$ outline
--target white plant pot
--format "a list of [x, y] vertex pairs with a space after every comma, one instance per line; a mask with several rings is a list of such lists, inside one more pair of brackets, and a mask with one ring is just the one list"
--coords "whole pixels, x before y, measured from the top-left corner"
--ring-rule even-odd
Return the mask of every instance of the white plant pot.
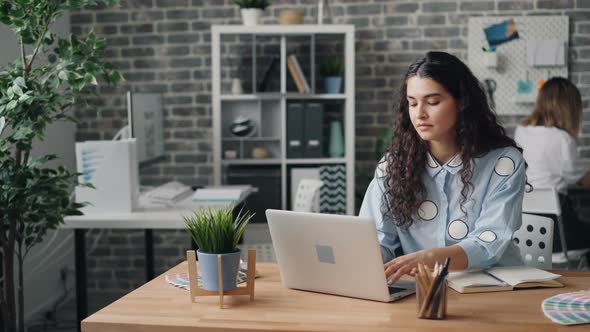
[[259, 20], [263, 13], [263, 10], [256, 8], [243, 8], [245, 9], [241, 9], [241, 14], [243, 22], [244, 25], [249, 26], [254, 26], [258, 25]]

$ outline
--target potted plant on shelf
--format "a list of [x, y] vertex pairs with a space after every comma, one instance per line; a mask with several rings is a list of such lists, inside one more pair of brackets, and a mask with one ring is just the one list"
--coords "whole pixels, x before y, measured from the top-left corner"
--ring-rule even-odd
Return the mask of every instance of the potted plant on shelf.
[[221, 267], [223, 279], [223, 291], [228, 291], [237, 287], [236, 283], [239, 266], [241, 252], [237, 246], [246, 226], [254, 215], [247, 211], [244, 213], [240, 212], [236, 218], [233, 217], [233, 207], [229, 207], [204, 209], [193, 211], [193, 215], [189, 217], [183, 216], [185, 222], [187, 226], [187, 230], [192, 238], [199, 248], [197, 251], [197, 255], [203, 283], [203, 289], [211, 291], [219, 291], [218, 264], [218, 255], [221, 255]]
[[342, 84], [342, 76], [344, 67], [342, 58], [338, 57], [332, 57], [321, 62], [320, 66], [320, 70], [322, 75], [324, 79], [324, 89], [326, 93], [340, 93], [341, 88]]
[[[68, 113], [73, 106], [85, 101], [79, 99], [79, 95], [97, 87], [99, 79], [108, 84], [116, 84], [122, 79], [112, 64], [102, 61], [101, 57], [106, 49], [106, 40], [97, 38], [93, 31], [85, 37], [60, 38], [52, 30], [52, 24], [67, 11], [96, 6], [97, 0], [60, 1], [38, 0], [13, 0], [0, 2], [0, 21], [14, 32], [20, 55], [12, 64], [3, 65], [0, 71], [0, 189], [0, 241], [4, 280], [0, 284], [0, 331], [24, 331], [24, 296], [23, 263], [31, 248], [42, 241], [48, 230], [55, 229], [62, 223], [64, 216], [81, 214], [79, 209], [84, 205], [71, 202], [70, 194], [77, 181], [77, 174], [68, 172], [64, 167], [51, 166], [48, 162], [58, 157], [54, 155], [35, 156], [31, 152], [35, 143], [43, 139], [46, 127], [57, 121], [76, 121]], [[15, 283], [15, 257], [19, 268], [18, 284]], [[104, 0], [105, 5], [112, 6], [119, 0]]]
[[247, 26], [253, 26], [257, 25], [262, 15], [264, 10], [268, 7], [269, 4], [267, 0], [234, 0], [234, 3], [240, 7], [241, 17], [242, 15], [243, 24]]

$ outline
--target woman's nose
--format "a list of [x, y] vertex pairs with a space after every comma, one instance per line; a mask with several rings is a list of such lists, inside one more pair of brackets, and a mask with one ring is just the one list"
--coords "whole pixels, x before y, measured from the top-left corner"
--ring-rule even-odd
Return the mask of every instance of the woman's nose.
[[420, 104], [419, 106], [418, 104], [418, 118], [420, 119], [424, 119], [428, 117], [426, 110], [424, 106], [425, 105]]

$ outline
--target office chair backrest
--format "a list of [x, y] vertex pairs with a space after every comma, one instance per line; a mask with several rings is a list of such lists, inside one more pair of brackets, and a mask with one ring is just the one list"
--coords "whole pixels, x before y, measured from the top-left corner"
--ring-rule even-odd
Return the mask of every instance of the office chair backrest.
[[523, 205], [522, 211], [525, 213], [553, 214], [557, 216], [561, 216], [561, 209], [559, 197], [557, 190], [554, 188], [542, 188], [534, 187], [532, 192], [524, 194]]
[[319, 180], [315, 179], [302, 179], [299, 183], [297, 188], [296, 195], [294, 202], [293, 211], [304, 212], [320, 212], [316, 210], [316, 200], [317, 200], [319, 191], [323, 184], [323, 182]]
[[522, 227], [514, 233], [513, 240], [518, 246], [520, 250], [521, 256], [526, 265], [546, 270], [552, 268], [553, 233], [554, 231], [553, 220], [549, 218], [535, 215], [525, 214], [523, 212], [522, 219]]

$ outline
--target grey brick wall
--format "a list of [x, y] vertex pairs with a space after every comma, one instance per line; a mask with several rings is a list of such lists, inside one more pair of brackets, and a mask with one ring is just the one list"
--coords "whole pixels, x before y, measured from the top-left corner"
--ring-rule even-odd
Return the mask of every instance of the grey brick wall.
[[[98, 34], [108, 39], [108, 58], [115, 63], [127, 79], [120, 88], [101, 87], [97, 97], [88, 97], [103, 110], [98, 116], [92, 111], [80, 109], [75, 115], [82, 120], [78, 127], [77, 139], [110, 139], [126, 119], [124, 91], [128, 89], [135, 91], [163, 92], [165, 99], [165, 136], [168, 155], [165, 161], [142, 171], [142, 184], [157, 184], [174, 179], [195, 185], [210, 184], [212, 172], [211, 160], [210, 53], [210, 25], [215, 24], [240, 24], [239, 9], [229, 0], [124, 0], [120, 9], [97, 8], [73, 13], [71, 17], [72, 33], [86, 32], [93, 26]], [[428, 50], [445, 50], [466, 60], [467, 46], [467, 21], [470, 16], [566, 15], [570, 17], [570, 77], [579, 87], [584, 98], [585, 110], [580, 152], [582, 156], [590, 158], [590, 0], [541, 1], [435, 1], [335, 0], [331, 2], [335, 23], [356, 25], [356, 92], [356, 143], [358, 173], [373, 169], [376, 137], [380, 131], [390, 125], [394, 96], [399, 86], [401, 76], [412, 61]], [[132, 289], [144, 281], [143, 233], [139, 231], [102, 231], [92, 231], [88, 236], [88, 248], [95, 247], [89, 257], [89, 287], [93, 290]], [[155, 231], [156, 271], [160, 272], [182, 260], [183, 251], [190, 246], [185, 231]], [[280, 9], [305, 10], [306, 23], [314, 23], [317, 0], [274, 0], [265, 13], [264, 24], [275, 23]], [[519, 117], [502, 117], [501, 121], [511, 133]], [[367, 186], [367, 179], [359, 175], [357, 183], [360, 193]]]

